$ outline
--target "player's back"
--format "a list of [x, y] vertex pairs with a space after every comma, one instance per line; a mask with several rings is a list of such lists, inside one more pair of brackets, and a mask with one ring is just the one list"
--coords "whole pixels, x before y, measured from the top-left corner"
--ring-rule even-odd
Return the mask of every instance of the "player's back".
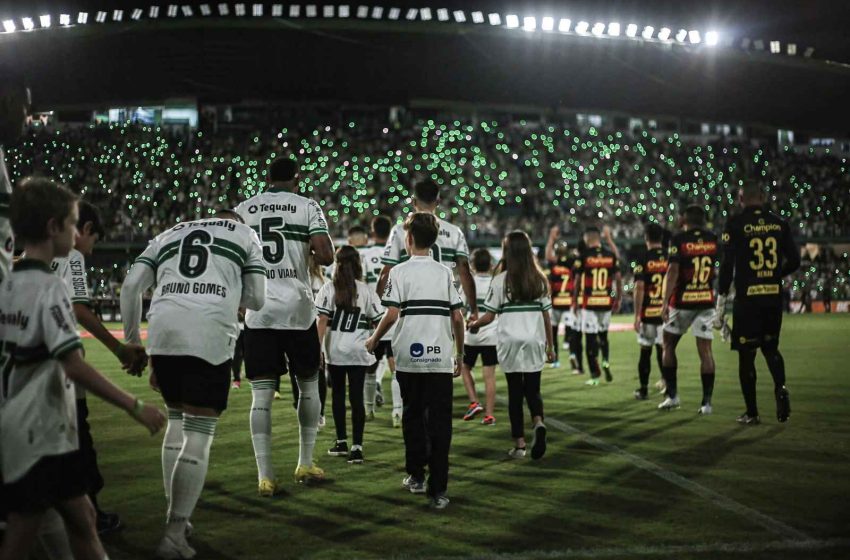
[[718, 243], [717, 236], [711, 231], [701, 228], [695, 228], [675, 234], [671, 243], [669, 255], [669, 263], [678, 263], [679, 269], [676, 287], [671, 304], [676, 308], [687, 309], [706, 309], [714, 306], [714, 291], [713, 287], [718, 253]]
[[666, 275], [668, 267], [667, 251], [663, 248], [649, 248], [635, 267], [634, 272], [635, 279], [644, 281], [643, 311], [641, 319], [645, 322], [651, 324], [660, 324], [664, 300], [664, 292], [666, 284]]
[[378, 281], [383, 267], [382, 259], [385, 249], [384, 245], [377, 244], [364, 247], [358, 249], [361, 255], [363, 270], [363, 274], [365, 282], [373, 291], [377, 290]]
[[585, 247], [580, 252], [574, 268], [574, 274], [581, 274], [581, 281], [584, 308], [591, 310], [608, 310], [612, 309], [614, 299], [612, 293], [615, 277], [618, 270], [618, 263], [615, 253], [604, 247], [599, 246], [595, 247]]
[[[463, 232], [456, 226], [437, 217], [438, 229], [437, 240], [431, 248], [431, 257], [436, 261], [454, 270], [457, 261], [461, 259], [468, 259], [469, 255], [468, 246]], [[405, 232], [403, 224], [397, 224], [392, 230], [382, 257], [383, 264], [395, 265], [405, 262], [409, 259], [405, 246]]]
[[573, 264], [575, 260], [575, 256], [568, 255], [559, 257], [554, 261], [549, 263], [550, 267], [548, 278], [553, 307], [556, 309], [570, 309], [572, 305], [572, 292], [574, 288], [573, 275]]
[[245, 324], [250, 328], [264, 328], [306, 330], [315, 321], [316, 313], [308, 270], [308, 257], [310, 253], [310, 236], [327, 232], [327, 225], [320, 207], [314, 200], [287, 191], [267, 191], [252, 197], [235, 208], [247, 225], [256, 231], [262, 244], [262, 256], [268, 271], [266, 302], [260, 311], [248, 311]]

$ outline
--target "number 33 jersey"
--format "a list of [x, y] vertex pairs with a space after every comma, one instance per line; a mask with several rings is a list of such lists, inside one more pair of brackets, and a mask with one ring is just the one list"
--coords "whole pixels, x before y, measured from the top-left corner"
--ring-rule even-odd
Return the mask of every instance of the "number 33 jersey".
[[254, 329], [307, 330], [317, 318], [308, 270], [308, 259], [310, 255], [310, 236], [328, 234], [327, 224], [323, 212], [316, 201], [290, 192], [278, 191], [267, 191], [251, 198], [237, 206], [235, 210], [259, 236], [262, 247], [262, 257], [268, 272], [267, 290], [265, 304], [260, 311], [247, 311], [246, 326]]
[[679, 271], [674, 293], [670, 305], [678, 309], [708, 309], [714, 307], [714, 291], [713, 286], [718, 255], [718, 246], [717, 237], [713, 232], [698, 228], [677, 233], [672, 239], [668, 259], [670, 264], [678, 263]]

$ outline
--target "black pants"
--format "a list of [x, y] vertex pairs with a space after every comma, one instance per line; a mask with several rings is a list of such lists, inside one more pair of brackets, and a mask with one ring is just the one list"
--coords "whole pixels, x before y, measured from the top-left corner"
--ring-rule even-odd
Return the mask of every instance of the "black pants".
[[76, 400], [79, 442], [81, 458], [88, 488], [88, 495], [97, 508], [97, 494], [104, 488], [104, 480], [98, 467], [97, 460], [97, 456], [94, 446], [90, 430], [90, 426], [87, 420], [89, 413], [86, 398]]
[[449, 453], [452, 435], [452, 407], [453, 385], [452, 375], [448, 373], [412, 373], [397, 371], [396, 376], [399, 384], [404, 405], [402, 417], [403, 433], [405, 445], [406, 472], [418, 480], [424, 480], [426, 464], [429, 472], [427, 493], [432, 497], [446, 492], [448, 479], [449, 461]]
[[512, 437], [517, 438], [524, 437], [524, 426], [523, 399], [527, 404], [532, 417], [538, 416], [543, 417], [543, 403], [540, 390], [541, 384], [541, 372], [524, 372], [506, 373], [508, 389], [508, 406]]
[[364, 389], [365, 376], [368, 366], [350, 366], [328, 365], [328, 370], [332, 388], [332, 404], [333, 416], [338, 440], [347, 440], [346, 417], [346, 404], [345, 400], [346, 394], [346, 377], [348, 377], [349, 387], [348, 395], [351, 408], [353, 435], [353, 445], [362, 445], [365, 422]]

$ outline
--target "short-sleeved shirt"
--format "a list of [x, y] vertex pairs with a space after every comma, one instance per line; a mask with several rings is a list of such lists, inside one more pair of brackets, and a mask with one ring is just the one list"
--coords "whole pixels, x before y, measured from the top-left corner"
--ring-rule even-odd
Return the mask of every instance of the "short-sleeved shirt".
[[[457, 261], [468, 260], [469, 252], [467, 243], [462, 231], [456, 226], [437, 217], [439, 230], [437, 240], [431, 249], [431, 255], [434, 260], [454, 270]], [[406, 234], [403, 224], [397, 224], [392, 230], [384, 251], [382, 259], [383, 264], [395, 265], [407, 261], [409, 257], [405, 247], [405, 238]]]
[[366, 284], [377, 293], [377, 287], [383, 267], [382, 259], [385, 249], [384, 245], [371, 245], [367, 247], [358, 248], [362, 261], [363, 273]]
[[[498, 317], [494, 322], [479, 329], [477, 333], [471, 333], [467, 331], [465, 335], [465, 344], [469, 346], [497, 346]], [[480, 310], [485, 303], [486, 296], [489, 292], [493, 276], [488, 272], [483, 274], [475, 274], [473, 278], [476, 287], [477, 303]]]
[[397, 371], [416, 373], [453, 373], [453, 338], [451, 316], [453, 310], [462, 308], [463, 304], [454, 283], [451, 270], [430, 257], [414, 256], [391, 269], [382, 302], [385, 307], [397, 307], [400, 311], [395, 333], [392, 339], [392, 345]]
[[10, 206], [12, 190], [12, 186], [5, 163], [5, 155], [1, 147], [0, 150], [0, 282], [10, 273], [14, 248], [14, 239], [9, 217]]
[[633, 270], [635, 281], [644, 281], [643, 303], [641, 317], [641, 321], [648, 324], [661, 324], [666, 282], [666, 275], [668, 267], [667, 253], [662, 247], [661, 248], [647, 249], [635, 266]]
[[710, 231], [698, 228], [681, 232], [675, 235], [672, 240], [668, 258], [670, 264], [678, 262], [679, 270], [677, 282], [670, 305], [678, 309], [708, 309], [713, 307], [715, 299], [713, 287], [718, 254], [718, 244], [716, 235]]
[[370, 335], [374, 323], [382, 317], [384, 312], [377, 295], [368, 285], [360, 281], [356, 281], [357, 298], [355, 307], [347, 310], [337, 306], [335, 302], [335, 289], [332, 282], [328, 282], [320, 289], [316, 299], [317, 313], [328, 317], [328, 328], [324, 343], [327, 363], [333, 365], [355, 365], [369, 366], [375, 363], [375, 356], [366, 350], [365, 345]]
[[24, 259], [15, 264], [13, 271], [0, 287], [0, 424], [0, 450], [4, 483], [11, 483], [21, 478], [42, 457], [66, 453], [79, 449], [74, 385], [67, 377], [60, 361], [71, 352], [82, 347], [75, 318], [65, 285], [51, 270], [50, 266], [38, 260]]
[[613, 292], [614, 280], [618, 271], [618, 261], [616, 255], [606, 248], [600, 246], [592, 248], [585, 247], [580, 252], [573, 265], [573, 273], [580, 284], [579, 294], [583, 296], [582, 307], [589, 310], [610, 311], [613, 306]]
[[573, 266], [576, 260], [574, 256], [565, 256], [549, 262], [550, 269], [548, 274], [550, 294], [551, 294], [553, 308], [558, 309], [568, 309], [572, 308], [574, 284]]
[[506, 273], [502, 272], [493, 279], [483, 307], [484, 311], [499, 314], [497, 351], [499, 362], [503, 370], [508, 373], [523, 372], [538, 372], [542, 370], [546, 360], [545, 347], [546, 339], [545, 324], [542, 314], [552, 308], [551, 299], [547, 293], [532, 301], [514, 301], [508, 292], [506, 284]]
[[78, 303], [90, 305], [90, 296], [84, 256], [77, 249], [72, 249], [67, 257], [55, 258], [51, 265], [52, 270], [63, 280], [69, 291], [69, 296], [72, 303]]
[[246, 327], [257, 329], [307, 330], [317, 318], [308, 270], [308, 257], [310, 253], [310, 236], [327, 234], [327, 224], [323, 213], [317, 201], [289, 192], [279, 191], [267, 191], [251, 198], [238, 205], [235, 210], [258, 235], [262, 244], [262, 257], [268, 272], [268, 276], [265, 305], [259, 311], [247, 310]]
[[232, 220], [216, 219], [203, 219], [179, 224], [156, 237], [136, 260], [134, 266], [149, 266], [155, 271], [156, 285], [148, 315], [148, 350], [151, 355], [177, 355], [198, 357], [214, 365], [220, 364], [232, 357], [238, 334], [237, 315], [242, 293], [242, 276], [249, 274], [266, 274], [258, 235], [245, 225]]

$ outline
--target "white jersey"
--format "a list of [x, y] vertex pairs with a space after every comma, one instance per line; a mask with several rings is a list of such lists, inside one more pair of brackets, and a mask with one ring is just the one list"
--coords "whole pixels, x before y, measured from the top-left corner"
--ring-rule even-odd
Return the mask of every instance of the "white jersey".
[[[363, 270], [366, 283], [369, 287], [377, 292], [377, 287], [380, 276], [384, 266], [382, 260], [385, 250], [385, 245], [376, 244], [366, 247], [357, 249], [361, 252]], [[395, 330], [395, 324], [385, 334], [381, 340], [391, 340]], [[381, 294], [377, 294], [380, 300]]]
[[395, 333], [392, 339], [392, 346], [398, 372], [453, 372], [454, 345], [451, 321], [451, 314], [453, 310], [462, 308], [463, 304], [453, 281], [452, 272], [447, 267], [436, 262], [431, 257], [415, 256], [391, 269], [382, 303], [386, 307], [398, 307], [400, 312]]
[[5, 155], [1, 147], [0, 150], [0, 282], [10, 273], [14, 248], [14, 240], [9, 217], [12, 186], [5, 163]]
[[133, 307], [142, 291], [152, 284], [156, 285], [148, 315], [148, 351], [150, 355], [195, 356], [216, 366], [232, 358], [238, 333], [237, 316], [239, 305], [247, 306], [246, 295], [265, 289], [265, 270], [258, 236], [247, 226], [232, 220], [204, 219], [179, 224], [156, 237], [135, 262], [122, 291], [121, 304], [127, 341], [138, 342], [138, 324], [140, 312]]
[[502, 272], [493, 279], [483, 307], [484, 311], [499, 314], [497, 334], [497, 350], [499, 363], [504, 371], [509, 373], [520, 372], [537, 372], [543, 369], [546, 359], [545, 349], [546, 337], [543, 313], [547, 313], [552, 306], [548, 293], [533, 301], [521, 302], [512, 301], [506, 291], [506, 273]]
[[251, 328], [307, 330], [316, 319], [316, 311], [312, 294], [308, 269], [309, 245], [311, 235], [327, 234], [327, 224], [319, 204], [315, 201], [290, 192], [268, 191], [253, 197], [238, 205], [235, 209], [250, 227], [257, 232], [262, 243], [262, 256], [268, 271], [266, 302], [261, 310], [247, 312], [246, 325]]
[[382, 318], [384, 312], [376, 294], [367, 284], [356, 280], [357, 298], [356, 305], [350, 312], [335, 306], [335, 290], [332, 282], [326, 283], [320, 290], [316, 300], [318, 314], [329, 317], [328, 328], [324, 343], [327, 363], [333, 365], [348, 365], [369, 366], [375, 363], [375, 356], [366, 350], [365, 345], [371, 333], [373, 324]]
[[67, 354], [82, 347], [71, 305], [64, 285], [45, 262], [29, 259], [19, 261], [0, 289], [0, 372], [2, 379], [0, 390], [0, 455], [2, 459], [2, 477], [6, 483], [15, 482], [43, 457], [71, 452], [78, 449], [75, 394], [73, 385], [67, 378], [60, 362]]
[[[471, 333], [467, 331], [465, 335], [465, 344], [469, 346], [497, 346], [497, 340], [498, 318], [494, 322], [479, 329], [477, 333]], [[475, 274], [473, 278], [476, 286], [477, 302], [478, 307], [481, 308], [485, 302], [485, 297], [489, 292], [490, 287], [493, 277], [489, 272], [482, 274]]]
[[311, 288], [311, 292], [315, 302], [315, 299], [322, 287], [331, 280], [326, 276], [324, 274], [320, 277], [311, 274], [310, 277]]
[[52, 261], [51, 268], [63, 281], [67, 288], [72, 303], [79, 303], [90, 305], [90, 295], [87, 280], [87, 275], [85, 265], [85, 258], [78, 250], [72, 249], [67, 257], [56, 258]]
[[[457, 261], [467, 260], [469, 255], [468, 246], [462, 231], [457, 227], [437, 217], [439, 229], [437, 241], [431, 248], [431, 255], [434, 260], [454, 270]], [[403, 224], [397, 224], [392, 230], [384, 251], [382, 259], [383, 264], [395, 265], [405, 262], [409, 258], [405, 246], [405, 238], [406, 234]]]

